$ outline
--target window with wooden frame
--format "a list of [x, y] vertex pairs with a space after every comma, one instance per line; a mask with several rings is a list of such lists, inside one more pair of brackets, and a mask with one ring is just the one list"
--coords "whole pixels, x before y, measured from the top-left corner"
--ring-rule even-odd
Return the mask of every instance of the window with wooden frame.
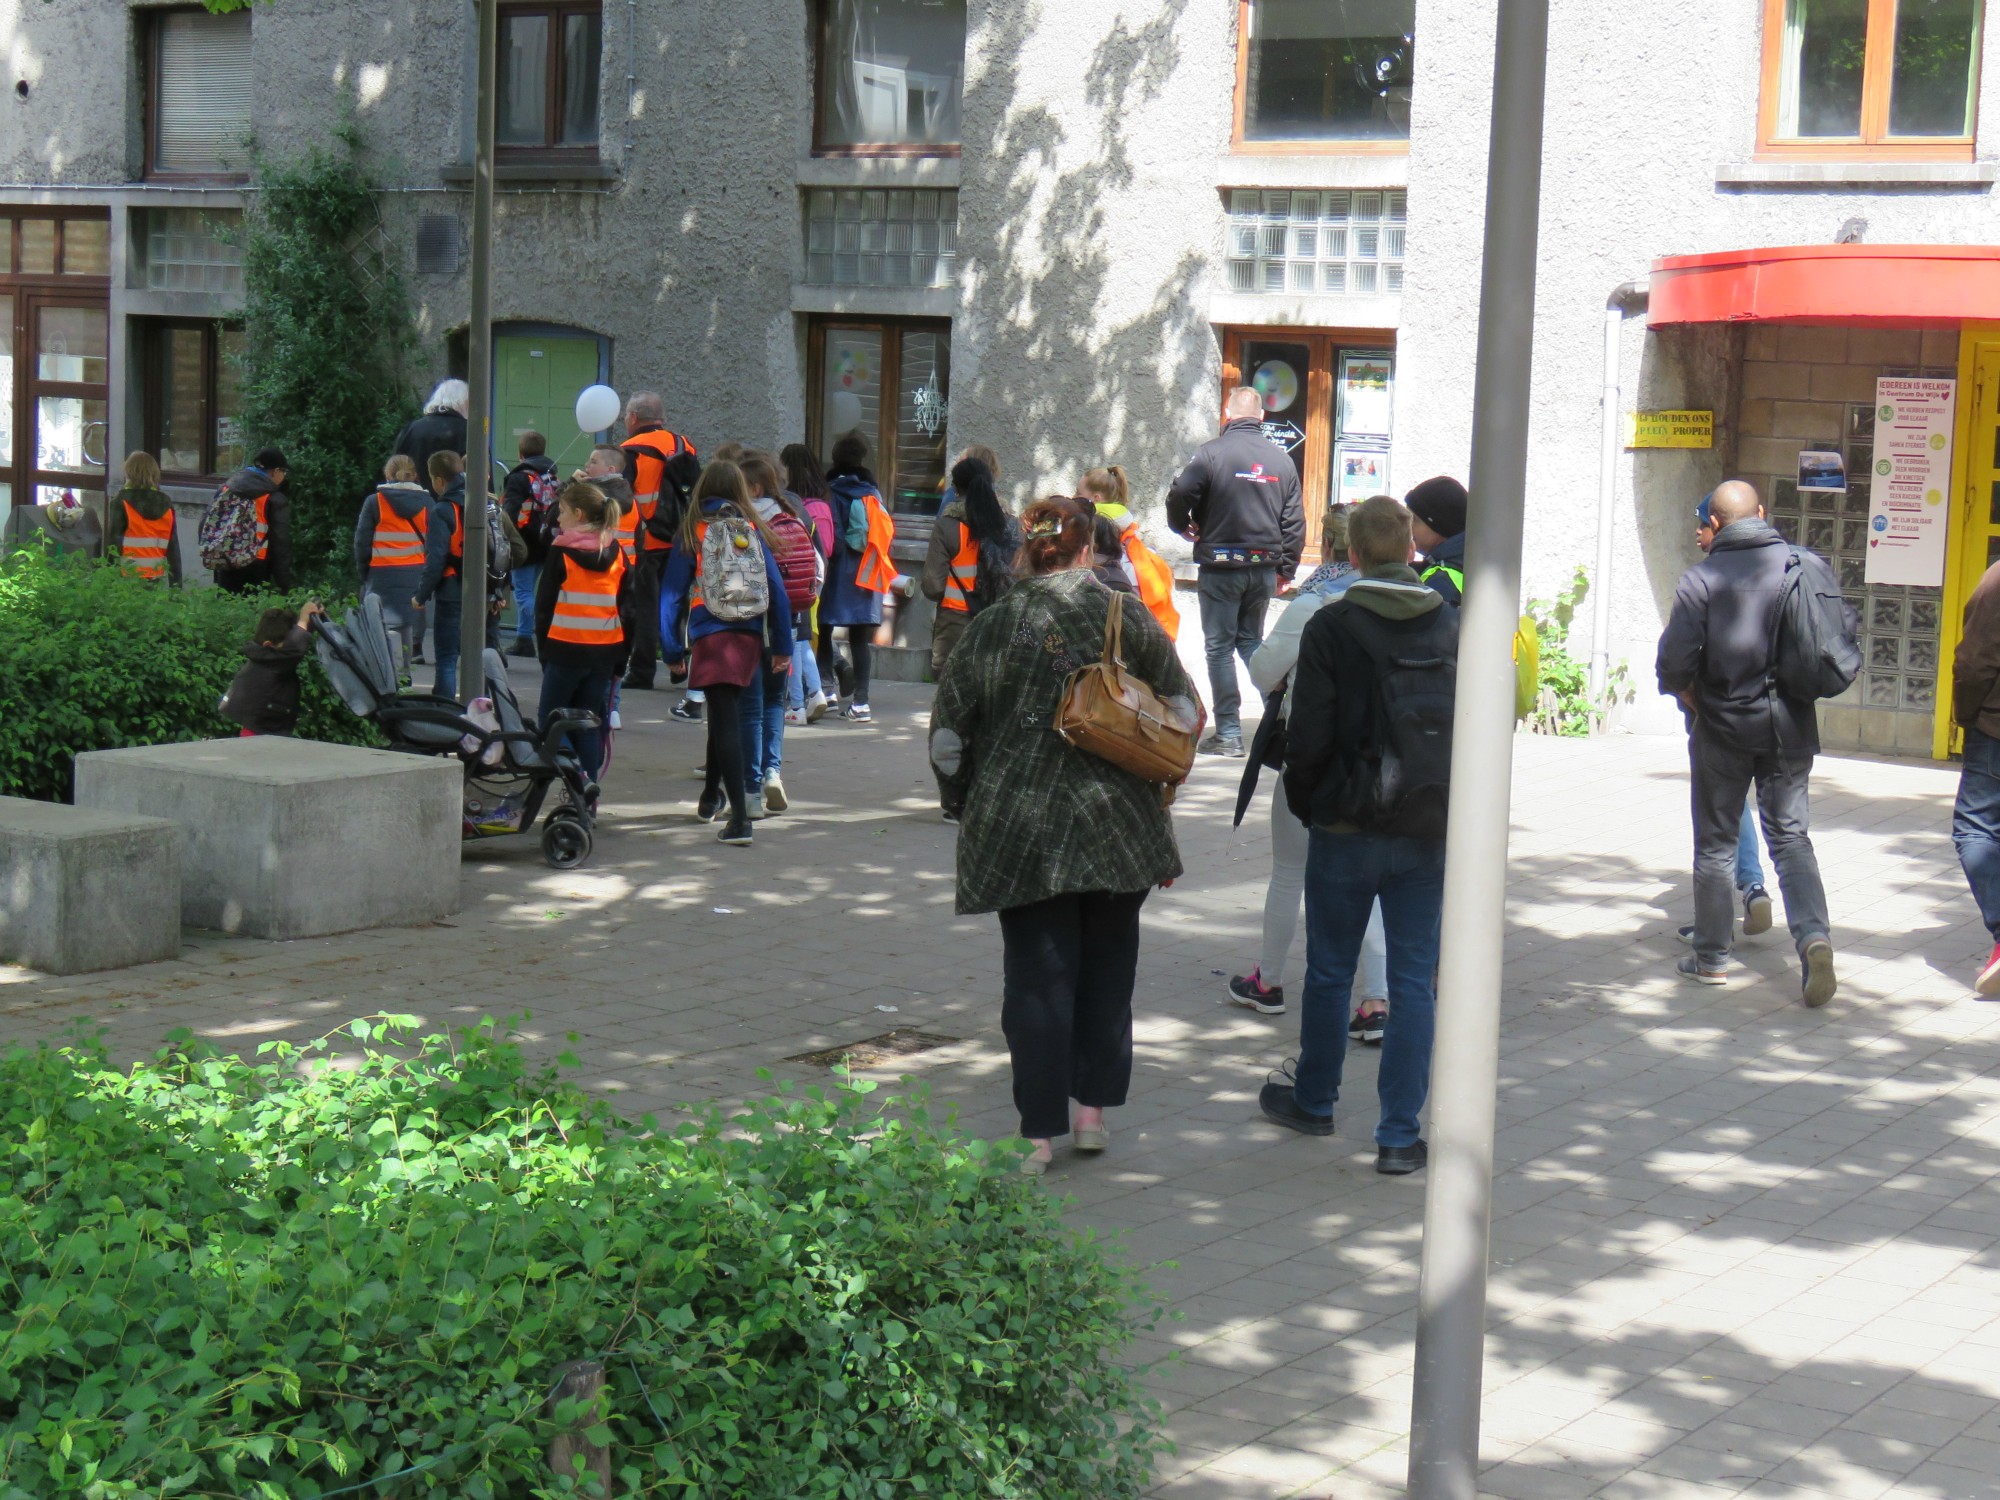
[[600, 136], [600, 78], [602, 47], [602, 20], [599, 0], [566, 0], [562, 3], [500, 4], [496, 147], [503, 156], [551, 159], [595, 158]]
[[939, 507], [949, 467], [947, 452], [950, 380], [950, 325], [946, 321], [821, 319], [811, 325], [808, 352], [807, 443], [824, 459], [837, 438], [858, 430], [870, 443], [871, 467], [892, 511], [901, 515], [934, 516]]
[[966, 26], [966, 0], [817, 0], [815, 151], [821, 155], [958, 155], [960, 148]]
[[148, 14], [142, 34], [145, 65], [145, 165], [148, 178], [215, 180], [240, 180], [246, 177], [253, 102], [252, 19], [248, 9], [216, 16], [201, 9], [174, 9]]
[[1233, 147], [1242, 152], [1407, 151], [1414, 56], [1415, 0], [1239, 0], [1237, 98]]
[[238, 419], [243, 330], [238, 326], [212, 321], [143, 319], [139, 342], [145, 451], [157, 458], [164, 476], [185, 481], [219, 481], [244, 463], [244, 451]]
[[1763, 73], [1758, 149], [1766, 155], [1903, 160], [1970, 160], [1973, 154], [1984, 0], [1765, 0]]
[[109, 418], [109, 355], [110, 221], [105, 209], [19, 206], [0, 212], [0, 519], [14, 507], [103, 490]]

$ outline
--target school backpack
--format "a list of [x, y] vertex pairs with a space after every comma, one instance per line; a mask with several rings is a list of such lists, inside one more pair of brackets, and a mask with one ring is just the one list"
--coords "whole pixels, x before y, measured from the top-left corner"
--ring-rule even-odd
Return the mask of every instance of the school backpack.
[[806, 613], [818, 598], [823, 577], [822, 563], [811, 534], [803, 524], [789, 514], [779, 512], [767, 521], [777, 542], [776, 553], [781, 578], [791, 612], [796, 615]]
[[487, 504], [486, 540], [487, 544], [487, 576], [491, 586], [507, 584], [513, 564], [513, 551], [508, 525], [498, 504], [489, 496]]
[[718, 516], [706, 522], [701, 541], [700, 566], [702, 605], [713, 618], [724, 621], [752, 620], [766, 613], [771, 603], [764, 551], [756, 526], [738, 515]]
[[524, 538], [537, 542], [546, 542], [553, 537], [558, 499], [562, 485], [555, 468], [544, 470], [530, 468], [529, 495], [519, 522], [519, 529]]
[[198, 530], [198, 547], [203, 562], [211, 571], [238, 570], [250, 567], [258, 561], [261, 545], [258, 530], [257, 501], [263, 497], [235, 491], [225, 485], [218, 489], [200, 523]]
[[1836, 697], [1853, 684], [1863, 661], [1856, 639], [1858, 615], [1845, 599], [1832, 569], [1816, 553], [1789, 546], [1779, 601], [1772, 625], [1770, 681], [1772, 688], [1790, 699], [1809, 701]]
[[1439, 839], [1445, 836], [1451, 771], [1459, 613], [1451, 609], [1432, 610], [1422, 631], [1396, 630], [1355, 604], [1343, 608], [1348, 635], [1371, 661], [1375, 685], [1363, 747], [1349, 758], [1338, 804], [1340, 817], [1365, 831], [1405, 837]]

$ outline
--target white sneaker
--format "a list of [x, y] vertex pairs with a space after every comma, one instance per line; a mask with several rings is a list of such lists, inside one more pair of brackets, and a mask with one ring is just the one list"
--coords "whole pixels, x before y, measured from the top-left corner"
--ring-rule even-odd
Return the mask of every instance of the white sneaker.
[[831, 705], [828, 696], [822, 691], [815, 691], [807, 700], [804, 712], [804, 722], [808, 724], [816, 724], [826, 713]]
[[611, 709], [609, 716], [609, 727], [614, 730], [622, 729], [622, 718], [620, 712], [616, 709]]
[[847, 709], [842, 711], [842, 716], [850, 722], [861, 723], [872, 722], [872, 714], [867, 704], [851, 704]]
[[767, 814], [783, 813], [790, 805], [781, 777], [773, 776], [767, 779], [763, 788], [763, 804]]
[[784, 718], [784, 723], [788, 726], [805, 726], [808, 722], [804, 709], [787, 709]]

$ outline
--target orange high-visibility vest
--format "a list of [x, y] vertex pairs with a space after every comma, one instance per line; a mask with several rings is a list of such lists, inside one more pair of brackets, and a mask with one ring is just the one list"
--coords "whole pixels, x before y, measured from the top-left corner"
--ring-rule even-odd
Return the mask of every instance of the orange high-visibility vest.
[[140, 576], [152, 579], [164, 578], [168, 573], [168, 548], [175, 526], [175, 516], [170, 506], [158, 520], [147, 520], [130, 502], [125, 502], [126, 531], [121, 550], [122, 556]]
[[1139, 537], [1137, 526], [1132, 526], [1122, 533], [1124, 549], [1134, 571], [1139, 597], [1172, 641], [1177, 639], [1180, 620], [1179, 613], [1173, 602], [1174, 582], [1172, 569], [1165, 559], [1145, 546]]
[[585, 568], [571, 555], [563, 553], [564, 574], [548, 633], [549, 640], [584, 645], [600, 646], [621, 644], [625, 638], [617, 607], [617, 596], [626, 565], [622, 555], [601, 572]]
[[887, 593], [898, 575], [890, 551], [894, 538], [894, 523], [876, 495], [872, 492], [863, 496], [867, 521], [867, 537], [857, 571], [856, 581], [860, 588], [877, 593]]
[[267, 492], [256, 497], [257, 535], [258, 542], [257, 561], [263, 561], [268, 559], [268, 536], [269, 532], [268, 509], [270, 494]]
[[619, 547], [626, 564], [630, 565], [636, 561], [638, 549], [639, 508], [634, 506], [621, 506], [616, 531]]
[[444, 571], [444, 576], [462, 575], [464, 531], [464, 511], [462, 505], [454, 504], [452, 508], [453, 516], [452, 530], [449, 546], [449, 560]]
[[979, 549], [978, 543], [968, 525], [961, 522], [961, 544], [952, 562], [940, 609], [970, 613], [970, 597], [976, 590]]
[[370, 560], [371, 571], [386, 568], [421, 568], [425, 562], [425, 540], [427, 536], [428, 504], [421, 506], [414, 517], [405, 518], [395, 511], [385, 493], [378, 491], [375, 497], [378, 509]]
[[[634, 529], [652, 521], [663, 486], [666, 461], [682, 452], [696, 457], [695, 445], [674, 433], [661, 428], [629, 436], [620, 446], [636, 455], [634, 484], [637, 512]], [[639, 544], [645, 551], [665, 551], [671, 549], [672, 542], [659, 540], [648, 528]]]

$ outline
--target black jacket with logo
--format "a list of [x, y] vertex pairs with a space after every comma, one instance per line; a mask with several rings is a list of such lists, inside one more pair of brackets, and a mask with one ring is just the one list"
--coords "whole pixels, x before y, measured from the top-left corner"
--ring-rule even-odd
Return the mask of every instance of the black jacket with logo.
[[1218, 437], [1203, 445], [1175, 481], [1168, 495], [1169, 526], [1183, 534], [1196, 529], [1195, 561], [1203, 567], [1222, 568], [1274, 567], [1289, 575], [1299, 564], [1307, 532], [1298, 470], [1283, 449], [1263, 435], [1261, 422], [1245, 419], [1227, 423]]

